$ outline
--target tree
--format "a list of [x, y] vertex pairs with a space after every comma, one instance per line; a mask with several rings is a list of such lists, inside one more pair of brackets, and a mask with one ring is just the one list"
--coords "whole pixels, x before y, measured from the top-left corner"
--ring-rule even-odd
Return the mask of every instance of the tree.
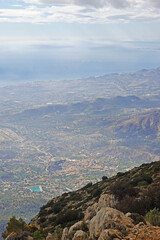
[[7, 230], [2, 233], [2, 237], [5, 238], [11, 233], [13, 232], [18, 233], [22, 232], [23, 231], [26, 229], [26, 225], [25, 221], [21, 218], [20, 217], [18, 221], [15, 216], [12, 216], [10, 219], [10, 220], [7, 225], [6, 229]]

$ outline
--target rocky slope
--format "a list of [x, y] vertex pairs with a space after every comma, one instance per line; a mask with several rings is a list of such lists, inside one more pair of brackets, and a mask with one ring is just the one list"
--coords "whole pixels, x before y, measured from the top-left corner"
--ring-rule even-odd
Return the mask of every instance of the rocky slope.
[[160, 109], [152, 111], [145, 113], [147, 114], [142, 114], [142, 116], [139, 116], [124, 122], [124, 123], [119, 125], [116, 130], [120, 133], [131, 134], [135, 135], [135, 134], [154, 135], [158, 137], [160, 136]]
[[[144, 216], [153, 208], [160, 208], [160, 203], [159, 199], [160, 195], [160, 162], [154, 162], [149, 164], [144, 164], [141, 166], [124, 173], [119, 173], [115, 176], [108, 179], [108, 178], [104, 176], [102, 181], [93, 185], [90, 183], [81, 189], [74, 192], [64, 193], [63, 195], [51, 200], [41, 208], [37, 216], [31, 220], [30, 226], [34, 227], [38, 231], [43, 231], [46, 237], [38, 238], [40, 239], [53, 240], [114, 240], [122, 239], [129, 240], [150, 240], [160, 240], [160, 227], [156, 226], [153, 226], [145, 220]], [[28, 234], [25, 239], [38, 239], [32, 234]], [[11, 236], [9, 240], [16, 239]]]

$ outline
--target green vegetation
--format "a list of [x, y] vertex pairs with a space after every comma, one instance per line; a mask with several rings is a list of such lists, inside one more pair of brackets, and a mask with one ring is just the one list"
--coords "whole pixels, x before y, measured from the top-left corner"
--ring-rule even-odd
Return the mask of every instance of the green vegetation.
[[8, 223], [6, 229], [7, 230], [3, 232], [2, 235], [3, 238], [6, 238], [10, 233], [15, 232], [17, 233], [22, 232], [27, 228], [27, 226], [23, 219], [21, 218], [18, 219], [18, 221], [14, 215], [13, 217], [11, 217], [9, 222]]
[[39, 229], [41, 230], [36, 230], [33, 234], [33, 239], [36, 240], [45, 240], [46, 238], [46, 236], [43, 230]]
[[61, 240], [62, 235], [63, 231], [62, 227], [60, 226], [62, 225], [57, 225], [54, 230], [54, 231], [53, 235], [55, 240]]
[[160, 210], [156, 208], [155, 208], [151, 210], [146, 214], [145, 219], [153, 225], [156, 226], [160, 226]]
[[58, 214], [56, 218], [55, 223], [56, 226], [60, 224], [63, 226], [68, 225], [66, 226], [70, 226], [74, 223], [72, 222], [76, 222], [83, 219], [84, 215], [81, 210], [67, 210], [66, 212]]

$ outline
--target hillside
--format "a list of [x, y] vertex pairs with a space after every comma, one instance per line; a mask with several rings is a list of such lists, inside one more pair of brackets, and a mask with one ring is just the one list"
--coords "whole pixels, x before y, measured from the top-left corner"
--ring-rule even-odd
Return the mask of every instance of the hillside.
[[156, 110], [150, 112], [126, 121], [118, 127], [117, 126], [117, 131], [122, 133], [129, 134], [138, 135], [142, 134], [147, 135], [154, 135], [158, 137], [160, 136], [160, 110]]
[[[34, 228], [36, 232], [43, 232], [44, 236], [48, 234], [47, 240], [55, 240], [59, 239], [66, 240], [84, 240], [88, 239], [93, 240], [104, 240], [119, 239], [138, 240], [142, 239], [147, 240], [158, 240], [160, 236], [160, 227], [155, 227], [146, 222], [144, 217], [152, 208], [160, 208], [160, 204], [159, 200], [160, 194], [160, 161], [148, 164], [144, 164], [129, 171], [124, 173], [119, 172], [116, 176], [109, 178], [104, 176], [103, 180], [95, 184], [90, 183], [77, 191], [66, 193], [49, 201], [46, 205], [42, 206], [38, 215], [31, 220], [30, 227]], [[29, 239], [33, 239], [32, 234], [28, 232], [28, 235], [31, 235]], [[42, 230], [36, 230], [37, 228]], [[10, 240], [13, 238], [7, 238]]]

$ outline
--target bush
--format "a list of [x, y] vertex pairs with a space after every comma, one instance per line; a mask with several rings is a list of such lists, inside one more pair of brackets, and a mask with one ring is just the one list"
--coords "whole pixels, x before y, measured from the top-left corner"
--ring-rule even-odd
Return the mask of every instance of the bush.
[[87, 189], [88, 188], [92, 186], [93, 185], [92, 182], [89, 182], [88, 184], [81, 188], [81, 190]]
[[155, 226], [160, 226], [160, 213], [159, 209], [155, 208], [152, 210], [151, 210], [146, 214], [145, 219], [149, 222], [151, 222], [149, 223]]
[[43, 231], [42, 230], [38, 230], [34, 232], [33, 235], [33, 239], [36, 240], [44, 240], [45, 239], [45, 235]]
[[108, 180], [108, 177], [107, 176], [103, 176], [102, 179], [102, 181], [104, 181]]
[[153, 180], [150, 176], [146, 175], [140, 175], [138, 176], [134, 178], [133, 177], [132, 183], [134, 186], [141, 185], [145, 184], [144, 185], [150, 184], [154, 181]]
[[44, 217], [40, 217], [39, 220], [40, 223], [44, 223], [46, 220], [46, 218]]
[[102, 192], [102, 190], [98, 188], [96, 190], [95, 188], [92, 192], [92, 196], [95, 197], [99, 197]]
[[70, 194], [70, 200], [73, 201], [80, 201], [81, 199], [81, 195], [79, 193], [73, 192], [71, 193]]
[[133, 220], [135, 225], [136, 225], [141, 222], [144, 222], [142, 223], [146, 224], [146, 222], [143, 216], [137, 213], [131, 213], [130, 218], [132, 218], [132, 220]]
[[55, 225], [64, 224], [68, 223], [69, 222], [81, 220], [84, 216], [84, 214], [79, 210], [69, 210], [64, 213], [59, 214], [56, 219], [55, 224]]
[[63, 230], [61, 227], [61, 225], [57, 225], [55, 228], [54, 233], [53, 232], [54, 239], [60, 240], [62, 236]]
[[115, 196], [119, 201], [121, 200], [127, 195], [131, 197], [133, 197], [134, 195], [134, 197], [138, 196], [138, 189], [137, 189], [131, 185], [127, 183], [122, 182], [118, 182], [110, 186], [110, 190]]
[[118, 172], [116, 176], [119, 177], [126, 175], [126, 173], [120, 172]]
[[135, 197], [131, 197], [127, 195], [117, 203], [116, 208], [121, 211], [125, 213], [129, 212], [133, 213], [137, 213], [141, 215], [144, 215], [145, 213], [145, 205], [142, 199], [136, 199]]

